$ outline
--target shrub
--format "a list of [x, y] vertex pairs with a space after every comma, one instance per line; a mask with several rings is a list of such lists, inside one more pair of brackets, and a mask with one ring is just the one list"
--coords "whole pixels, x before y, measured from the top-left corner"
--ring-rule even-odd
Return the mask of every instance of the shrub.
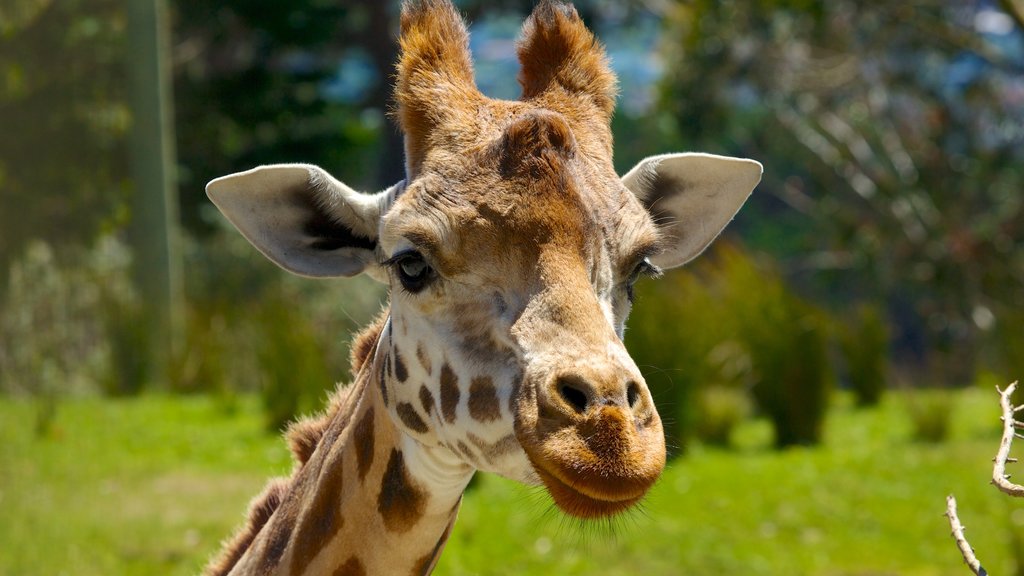
[[117, 366], [112, 355], [111, 334], [117, 331], [119, 321], [127, 319], [138, 303], [128, 278], [129, 257], [127, 249], [113, 237], [104, 237], [91, 249], [78, 248], [63, 250], [59, 257], [48, 244], [38, 241], [30, 243], [23, 257], [11, 264], [0, 312], [0, 392], [38, 396], [83, 394], [104, 389]]
[[301, 412], [312, 409], [334, 385], [325, 360], [325, 353], [309, 320], [299, 311], [282, 299], [270, 299], [260, 305], [257, 323], [260, 341], [257, 356], [262, 377], [261, 389], [266, 427], [270, 430], [281, 430]]
[[845, 362], [847, 379], [855, 397], [856, 404], [862, 407], [875, 406], [879, 403], [887, 385], [888, 331], [883, 318], [877, 307], [863, 304], [857, 310], [856, 316], [839, 328], [838, 340]]
[[797, 445], [811, 445], [820, 443], [831, 387], [831, 375], [828, 360], [826, 333], [816, 313], [804, 304], [787, 298], [780, 302], [782, 317], [770, 333], [761, 326], [745, 325], [756, 374], [753, 394], [758, 406], [772, 421], [776, 447], [781, 448]]
[[697, 395], [705, 383], [714, 380], [725, 386], [728, 379], [715, 374], [715, 366], [709, 361], [713, 348], [728, 338], [728, 318], [713, 292], [693, 273], [683, 270], [673, 272], [656, 281], [641, 280], [637, 287], [636, 304], [626, 332], [626, 342], [632, 356], [644, 375], [663, 421], [670, 456], [678, 455], [697, 431], [702, 416]]
[[[664, 420], [670, 447], [684, 443], [693, 433], [721, 443], [731, 420], [742, 417], [741, 398], [751, 392], [759, 409], [772, 420], [778, 447], [819, 442], [832, 381], [824, 314], [808, 305], [788, 290], [776, 271], [756, 263], [737, 249], [719, 245], [712, 258], [706, 257], [691, 271], [674, 272], [661, 281], [638, 285], [638, 302], [627, 338], [631, 353], [644, 372]], [[710, 402], [719, 403], [714, 412], [705, 409]], [[730, 391], [726, 394], [720, 390], [704, 393], [709, 386]]]
[[711, 385], [702, 389], [697, 396], [699, 411], [699, 416], [696, 420], [696, 435], [702, 442], [717, 446], [725, 446], [729, 444], [732, 432], [738, 424], [748, 417], [752, 409], [749, 395], [744, 391], [727, 386], [717, 385]]
[[832, 373], [828, 358], [828, 345], [825, 315], [805, 302], [787, 288], [778, 272], [768, 266], [759, 266], [750, 258], [735, 248], [726, 247], [719, 250], [719, 262], [715, 272], [716, 281], [721, 287], [724, 302], [735, 316], [737, 335], [750, 353], [752, 392], [758, 408], [772, 421], [776, 447], [817, 444], [820, 440], [832, 382]]
[[939, 390], [920, 390], [907, 396], [907, 412], [911, 418], [913, 439], [920, 442], [933, 443], [941, 443], [948, 439], [951, 425], [953, 405], [954, 406], [952, 395], [945, 391]]
[[128, 278], [130, 259], [127, 249], [111, 235], [100, 239], [92, 249], [72, 248], [56, 253], [46, 242], [36, 241], [29, 244], [23, 256], [10, 265], [0, 305], [0, 393], [31, 396], [39, 403], [35, 427], [38, 434], [45, 434], [56, 413], [58, 399], [63, 396], [87, 394], [113, 387], [125, 392], [137, 390], [143, 382], [143, 374], [129, 370], [120, 361], [132, 337], [118, 339], [131, 324], [131, 313], [138, 303]]

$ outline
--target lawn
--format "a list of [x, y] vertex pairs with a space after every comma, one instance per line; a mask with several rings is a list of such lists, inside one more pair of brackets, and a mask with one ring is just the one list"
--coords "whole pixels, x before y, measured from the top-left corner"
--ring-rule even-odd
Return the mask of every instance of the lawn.
[[[831, 413], [824, 447], [776, 452], [768, 449], [769, 431], [765, 422], [750, 422], [737, 431], [734, 450], [691, 448], [688, 455], [672, 464], [641, 510], [610, 525], [582, 526], [555, 513], [545, 495], [492, 476], [481, 477], [466, 497], [455, 532], [437, 569], [438, 574], [576, 574], [967, 575], [942, 517], [947, 493], [956, 493], [970, 539], [991, 574], [1018, 574], [1017, 562], [1024, 554], [1024, 508], [986, 484], [1000, 429], [995, 391], [969, 390], [957, 394], [951, 440], [940, 445], [912, 442], [905, 399], [891, 395], [879, 410], [855, 410], [842, 402]], [[271, 475], [287, 473], [291, 465], [282, 440], [262, 431], [256, 400], [245, 398], [230, 406], [209, 397], [145, 397], [123, 400], [86, 399], [62, 402], [50, 434], [40, 439], [33, 436], [34, 403], [0, 398], [0, 575], [194, 574], [242, 517], [247, 502]]]

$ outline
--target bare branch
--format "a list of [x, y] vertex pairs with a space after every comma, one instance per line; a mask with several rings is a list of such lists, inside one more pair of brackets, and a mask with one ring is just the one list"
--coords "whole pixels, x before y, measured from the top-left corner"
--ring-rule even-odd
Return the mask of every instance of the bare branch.
[[1024, 497], [1024, 486], [1009, 481], [1008, 477], [1005, 471], [1006, 464], [1012, 460], [1009, 455], [1013, 439], [1017, 436], [1016, 429], [1023, 425], [1015, 420], [1014, 415], [1021, 408], [1012, 406], [1011, 395], [1015, 390], [1018, 383], [1014, 382], [1004, 390], [997, 389], [1000, 395], [1000, 405], [1002, 410], [1003, 432], [998, 452], [994, 460], [992, 479], [992, 483], [1003, 492], [1013, 497]]
[[964, 534], [965, 529], [958, 518], [956, 504], [956, 500], [952, 494], [947, 497], [947, 510], [945, 515], [947, 516], [953, 536], [964, 560], [967, 565], [976, 576], [987, 576], [987, 571], [981, 566], [980, 562], [975, 555], [973, 549], [967, 540]]

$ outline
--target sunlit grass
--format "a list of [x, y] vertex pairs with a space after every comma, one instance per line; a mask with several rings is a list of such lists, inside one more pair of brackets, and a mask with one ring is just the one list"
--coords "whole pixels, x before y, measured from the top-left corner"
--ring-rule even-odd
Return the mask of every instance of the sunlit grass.
[[[437, 569], [439, 574], [678, 574], [965, 575], [943, 516], [945, 494], [956, 493], [968, 535], [991, 574], [1014, 574], [1015, 563], [1011, 549], [1014, 521], [1024, 519], [1024, 509], [986, 484], [999, 431], [995, 391], [973, 390], [956, 395], [950, 442], [926, 445], [912, 440], [912, 426], [902, 398], [889, 396], [880, 409], [861, 411], [843, 404], [832, 411], [823, 448], [771, 451], [769, 426], [759, 421], [745, 423], [735, 432], [732, 451], [691, 446], [688, 455], [672, 464], [642, 508], [610, 524], [582, 525], [557, 513], [543, 492], [487, 475], [467, 494], [457, 527]], [[257, 403], [246, 398], [232, 411], [210, 398], [145, 397], [133, 400], [78, 400], [60, 405], [50, 437], [32, 437], [33, 404], [0, 399], [0, 574], [190, 574], [196, 572], [242, 518], [246, 503], [271, 475], [286, 473], [291, 466], [281, 439], [263, 432]]]

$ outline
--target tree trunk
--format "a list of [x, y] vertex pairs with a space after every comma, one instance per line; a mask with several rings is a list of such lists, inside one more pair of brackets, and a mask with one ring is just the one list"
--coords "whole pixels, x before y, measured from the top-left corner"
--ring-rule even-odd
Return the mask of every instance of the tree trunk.
[[134, 192], [130, 233], [133, 252], [133, 269], [136, 285], [142, 304], [139, 310], [147, 341], [138, 343], [150, 369], [148, 379], [158, 384], [166, 384], [167, 364], [177, 349], [183, 318], [183, 288], [178, 240], [178, 216], [171, 90], [169, 77], [167, 9], [164, 0], [130, 0], [129, 5], [129, 69], [133, 125], [131, 137], [131, 161]]

